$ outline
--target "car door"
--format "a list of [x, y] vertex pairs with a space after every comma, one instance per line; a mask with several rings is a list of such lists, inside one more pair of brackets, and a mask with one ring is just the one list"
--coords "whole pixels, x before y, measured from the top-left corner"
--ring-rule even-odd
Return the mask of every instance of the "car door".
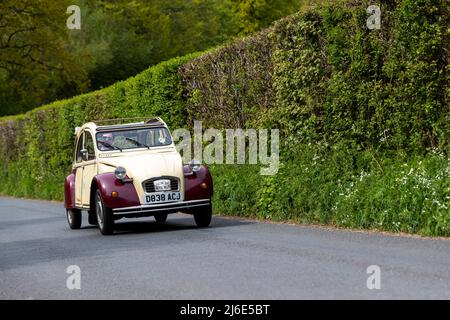
[[83, 164], [81, 150], [83, 149], [84, 137], [84, 133], [82, 133], [79, 137], [76, 147], [75, 158], [74, 171], [75, 169], [75, 203], [76, 207], [82, 207], [82, 192], [83, 170]]
[[82, 193], [81, 197], [82, 199], [82, 203], [84, 207], [88, 207], [90, 203], [91, 185], [93, 178], [96, 176], [97, 172], [96, 151], [94, 145], [94, 140], [92, 135], [90, 131], [86, 130], [84, 133], [84, 142], [83, 147], [87, 152], [87, 159], [83, 160], [82, 187]]

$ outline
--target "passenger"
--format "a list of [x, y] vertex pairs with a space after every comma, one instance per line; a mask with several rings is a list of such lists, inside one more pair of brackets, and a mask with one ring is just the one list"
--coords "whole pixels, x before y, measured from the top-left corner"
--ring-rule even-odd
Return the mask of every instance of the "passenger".
[[[107, 146], [109, 145], [107, 144], [112, 145], [113, 141], [113, 137], [112, 133], [105, 133], [103, 134], [98, 136], [97, 141], [98, 139], [98, 141], [97, 145], [99, 150], [102, 151], [111, 150], [112, 148]], [[105, 143], [100, 143], [103, 142]]]

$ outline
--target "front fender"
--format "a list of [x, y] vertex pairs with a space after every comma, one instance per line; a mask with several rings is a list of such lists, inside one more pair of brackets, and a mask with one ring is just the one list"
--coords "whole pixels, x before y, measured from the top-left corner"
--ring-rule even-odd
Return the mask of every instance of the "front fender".
[[[202, 166], [198, 172], [192, 172], [189, 165], [185, 165], [183, 169], [184, 169], [185, 190], [185, 201], [193, 200], [206, 199], [211, 199], [213, 195], [213, 183], [211, 174], [206, 166]], [[202, 183], [206, 183], [206, 188], [202, 188]]]
[[70, 175], [65, 178], [64, 187], [64, 204], [65, 208], [70, 209], [74, 209], [75, 207], [75, 171], [73, 171]]
[[[95, 177], [93, 183], [96, 183], [97, 187], [101, 194], [103, 202], [107, 207], [111, 209], [129, 207], [135, 206], [139, 206], [140, 204], [139, 198], [136, 190], [132, 182], [123, 182], [115, 177], [114, 173], [103, 173], [105, 174], [100, 174]], [[113, 197], [112, 194], [113, 190], [118, 193], [118, 197]], [[91, 200], [91, 204], [95, 202]]]

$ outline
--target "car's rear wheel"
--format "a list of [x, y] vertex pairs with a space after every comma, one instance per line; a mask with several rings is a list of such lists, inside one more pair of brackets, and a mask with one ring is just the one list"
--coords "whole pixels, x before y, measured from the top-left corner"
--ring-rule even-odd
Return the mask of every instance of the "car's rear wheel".
[[201, 209], [197, 209], [197, 210], [194, 214], [194, 219], [196, 223], [197, 226], [201, 228], [205, 228], [209, 226], [211, 222], [212, 218], [212, 207], [211, 205], [206, 207], [202, 207]]
[[81, 227], [82, 221], [82, 217], [81, 210], [75, 209], [66, 209], [66, 214], [68, 223], [70, 228], [73, 229], [80, 229]]
[[156, 221], [156, 222], [161, 223], [162, 223], [166, 222], [168, 215], [169, 214], [156, 214], [154, 217]]
[[114, 230], [114, 219], [113, 215], [112, 210], [106, 207], [102, 199], [101, 194], [99, 190], [97, 190], [95, 196], [95, 201], [96, 215], [98, 224], [100, 231], [103, 235], [109, 235], [113, 234]]

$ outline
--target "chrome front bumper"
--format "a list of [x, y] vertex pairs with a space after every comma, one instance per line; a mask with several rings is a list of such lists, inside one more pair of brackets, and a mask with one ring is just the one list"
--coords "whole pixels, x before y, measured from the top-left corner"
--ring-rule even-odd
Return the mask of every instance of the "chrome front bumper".
[[175, 213], [180, 211], [183, 212], [189, 211], [187, 213], [192, 209], [209, 206], [211, 205], [211, 199], [202, 199], [198, 200], [184, 201], [180, 202], [149, 205], [145, 205], [130, 207], [113, 209], [113, 215], [118, 218], [123, 217], [140, 217], [151, 216], [160, 213]]

